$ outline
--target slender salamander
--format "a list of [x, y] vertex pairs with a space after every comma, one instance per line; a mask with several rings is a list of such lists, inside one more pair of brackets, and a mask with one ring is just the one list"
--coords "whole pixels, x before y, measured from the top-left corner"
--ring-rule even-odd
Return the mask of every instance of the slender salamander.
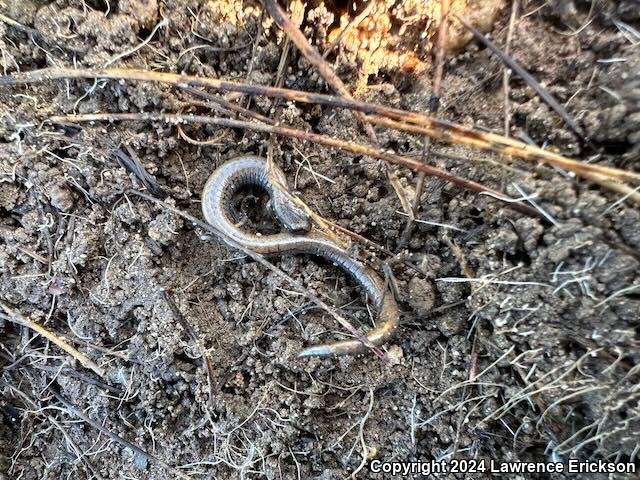
[[[349, 255], [347, 251], [336, 244], [325, 234], [310, 231], [311, 221], [307, 214], [301, 209], [270, 181], [266, 159], [250, 155], [235, 158], [223, 164], [208, 179], [202, 193], [202, 211], [207, 222], [236, 242], [257, 253], [267, 255], [291, 253], [302, 253], [320, 256], [343, 268], [361, 285], [372, 300], [378, 315], [378, 326], [366, 332], [366, 338], [378, 347], [387, 341], [398, 324], [399, 313], [397, 304], [393, 296], [385, 287], [385, 283], [375, 271]], [[287, 231], [271, 235], [258, 235], [241, 230], [233, 220], [236, 216], [232, 206], [233, 197], [240, 188], [251, 185], [263, 188], [269, 194], [271, 206]], [[326, 356], [355, 354], [368, 350], [360, 340], [349, 340], [313, 346], [302, 351], [298, 356]], [[272, 174], [280, 184], [286, 187], [286, 179], [283, 172], [275, 165]]]

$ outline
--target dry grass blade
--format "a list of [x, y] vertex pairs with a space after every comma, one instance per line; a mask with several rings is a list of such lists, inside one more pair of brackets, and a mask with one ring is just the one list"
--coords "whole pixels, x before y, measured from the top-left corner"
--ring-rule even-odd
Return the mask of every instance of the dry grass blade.
[[[505, 199], [512, 200], [502, 193], [470, 180], [458, 176], [446, 171], [422, 163], [413, 159], [353, 142], [349, 142], [322, 135], [291, 128], [245, 121], [213, 117], [190, 115], [160, 114], [145, 113], [141, 114], [131, 113], [121, 114], [91, 114], [60, 116], [52, 116], [49, 120], [56, 123], [92, 122], [97, 121], [163, 121], [177, 124], [188, 122], [202, 123], [228, 127], [246, 129], [296, 138], [335, 148], [354, 154], [359, 154], [381, 159], [438, 177], [477, 193], [487, 193], [499, 200]], [[508, 202], [508, 207], [534, 217], [541, 217], [538, 211], [524, 204], [515, 202]]]
[[[612, 179], [635, 181], [640, 180], [640, 175], [634, 172], [576, 161], [550, 152], [541, 155], [538, 148], [529, 146], [516, 141], [500, 142], [509, 138], [493, 134], [485, 134], [477, 135], [468, 131], [464, 134], [455, 133], [458, 129], [451, 131], [441, 131], [431, 128], [397, 121], [375, 115], [366, 116], [372, 123], [413, 133], [427, 135], [442, 141], [464, 145], [481, 150], [494, 152], [500, 154], [553, 165], [569, 170], [578, 175], [595, 182], [611, 190], [618, 191], [626, 191], [630, 188], [622, 183], [617, 183]], [[634, 201], [633, 196], [628, 197]]]
[[349, 109], [378, 115], [367, 117], [368, 122], [422, 135], [437, 134], [438, 140], [470, 146], [532, 161], [556, 165], [575, 172], [594, 172], [609, 178], [636, 182], [640, 182], [640, 173], [577, 161], [504, 136], [480, 131], [473, 128], [442, 120], [423, 114], [331, 95], [320, 94], [288, 89], [249, 84], [206, 77], [200, 77], [171, 73], [132, 69], [88, 69], [52, 68], [5, 76], [0, 76], [0, 86], [42, 82], [58, 79], [85, 78], [102, 78], [147, 81], [167, 83], [180, 87], [205, 87], [256, 95], [262, 95], [306, 103], [326, 105], [332, 107]]
[[[129, 153], [129, 156], [109, 138], [107, 136], [98, 134], [96, 137], [116, 158], [123, 167], [135, 175], [146, 188], [155, 195], [161, 198], [165, 198], [167, 194], [158, 184], [154, 176], [149, 174], [141, 161], [133, 149], [128, 145], [124, 145]], [[87, 143], [77, 138], [68, 137], [67, 140], [71, 143], [84, 146], [89, 147]]]
[[623, 183], [616, 182], [611, 180], [606, 177], [596, 173], [590, 172], [583, 172], [581, 176], [608, 189], [619, 193], [623, 195], [621, 200], [624, 201], [628, 199], [639, 205], [640, 205], [640, 193], [638, 193], [638, 186], [634, 189]]
[[129, 156], [125, 155], [123, 151], [112, 143], [110, 140], [103, 137], [103, 140], [122, 164], [138, 178], [149, 191], [161, 198], [165, 198], [167, 195], [165, 191], [159, 186], [154, 177], [147, 172], [143, 164], [133, 149], [129, 144], [125, 145]]
[[28, 328], [49, 340], [81, 363], [86, 368], [90, 369], [103, 378], [106, 374], [105, 370], [99, 366], [92, 360], [69, 344], [44, 327], [22, 315], [21, 313], [14, 310], [0, 301], [0, 305], [7, 315], [1, 315], [2, 318]]

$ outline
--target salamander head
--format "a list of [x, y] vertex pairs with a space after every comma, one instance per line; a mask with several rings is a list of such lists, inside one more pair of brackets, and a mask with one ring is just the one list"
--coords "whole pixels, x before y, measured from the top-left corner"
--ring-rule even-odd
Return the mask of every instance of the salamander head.
[[[283, 172], [275, 165], [272, 172], [275, 178], [280, 185], [271, 185], [267, 187], [270, 192], [270, 200], [272, 208], [285, 227], [289, 230], [297, 232], [305, 232], [311, 230], [311, 219], [307, 213], [295, 203], [288, 192], [286, 178]], [[268, 172], [266, 172], [266, 162], [264, 166], [265, 171], [264, 176], [268, 179]], [[267, 182], [271, 184], [271, 178]]]
[[308, 232], [311, 228], [311, 219], [307, 213], [287, 198], [282, 198], [282, 201], [278, 202], [273, 202], [274, 209], [277, 215], [286, 228], [289, 230], [297, 232]]

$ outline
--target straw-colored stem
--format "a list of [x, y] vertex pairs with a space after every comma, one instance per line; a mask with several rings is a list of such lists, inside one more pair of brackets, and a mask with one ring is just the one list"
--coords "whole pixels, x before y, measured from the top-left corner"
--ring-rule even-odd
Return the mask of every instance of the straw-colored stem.
[[17, 324], [28, 328], [34, 331], [40, 335], [46, 338], [73, 357], [81, 363], [84, 367], [92, 370], [101, 377], [105, 378], [105, 370], [97, 365], [95, 362], [69, 344], [41, 325], [33, 321], [14, 310], [0, 301], [0, 306], [7, 314], [4, 318]]

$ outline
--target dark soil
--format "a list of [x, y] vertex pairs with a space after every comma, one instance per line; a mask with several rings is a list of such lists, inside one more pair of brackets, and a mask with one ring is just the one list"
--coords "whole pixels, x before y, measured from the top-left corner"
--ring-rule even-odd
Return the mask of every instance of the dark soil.
[[[400, 461], [470, 459], [565, 461], [571, 458], [638, 463], [640, 428], [640, 273], [640, 211], [619, 195], [556, 169], [514, 159], [506, 166], [494, 155], [436, 142], [430, 162], [519, 199], [521, 187], [555, 222], [517, 214], [504, 203], [428, 177], [422, 201], [421, 220], [408, 245], [408, 261], [389, 262], [398, 287], [402, 326], [386, 349], [397, 363], [386, 364], [372, 354], [329, 359], [297, 359], [302, 347], [344, 336], [328, 314], [308, 308], [308, 300], [274, 274], [163, 207], [122, 192], [145, 185], [119, 162], [115, 151], [137, 158], [171, 204], [200, 218], [199, 194], [210, 172], [227, 160], [246, 153], [267, 155], [268, 136], [234, 129], [213, 145], [196, 146], [179, 137], [176, 126], [161, 122], [124, 122], [62, 127], [42, 122], [51, 115], [97, 112], [177, 112], [188, 108], [186, 95], [163, 85], [142, 82], [62, 80], [0, 89], [0, 300], [65, 339], [107, 371], [104, 380], [30, 330], [0, 318], [0, 479], [75, 478], [346, 478], [366, 460]], [[27, 29], [0, 22], [0, 64], [5, 74], [58, 66], [117, 66], [178, 72], [274, 85], [284, 38], [258, 6], [235, 1], [76, 0], [0, 0], [0, 11]], [[522, 1], [509, 52], [565, 106], [594, 144], [586, 147], [520, 78], [510, 79], [510, 134], [583, 161], [638, 171], [640, 144], [640, 9], [637, 1], [603, 2], [544, 2]], [[407, 218], [379, 162], [295, 140], [276, 138], [273, 155], [298, 194], [319, 214], [395, 252]], [[441, 112], [448, 120], [504, 132], [503, 66], [491, 53], [473, 44], [447, 58]], [[382, 64], [363, 90], [357, 56], [329, 54], [341, 77], [367, 101], [428, 112], [432, 74], [424, 47], [421, 74]], [[272, 258], [274, 264], [364, 328], [371, 320], [356, 286], [339, 268], [307, 256]], [[257, 98], [241, 98], [243, 105], [292, 126], [365, 144], [369, 139], [350, 113], [318, 107]], [[311, 2], [301, 29], [323, 51], [337, 2]], [[285, 87], [328, 93], [325, 83], [294, 48], [284, 78]], [[381, 147], [420, 158], [422, 139], [378, 128]], [[137, 454], [69, 411], [51, 392], [56, 392], [93, 421], [154, 457]], [[507, 6], [493, 25], [490, 37], [504, 47], [511, 13]], [[223, 133], [213, 127], [184, 127], [187, 135], [203, 140]], [[397, 168], [401, 183], [412, 193], [417, 174]], [[248, 200], [249, 221], [261, 222], [260, 200]], [[366, 463], [355, 476], [378, 479]], [[485, 478], [481, 472], [452, 478]], [[148, 44], [131, 51], [153, 33]]]

